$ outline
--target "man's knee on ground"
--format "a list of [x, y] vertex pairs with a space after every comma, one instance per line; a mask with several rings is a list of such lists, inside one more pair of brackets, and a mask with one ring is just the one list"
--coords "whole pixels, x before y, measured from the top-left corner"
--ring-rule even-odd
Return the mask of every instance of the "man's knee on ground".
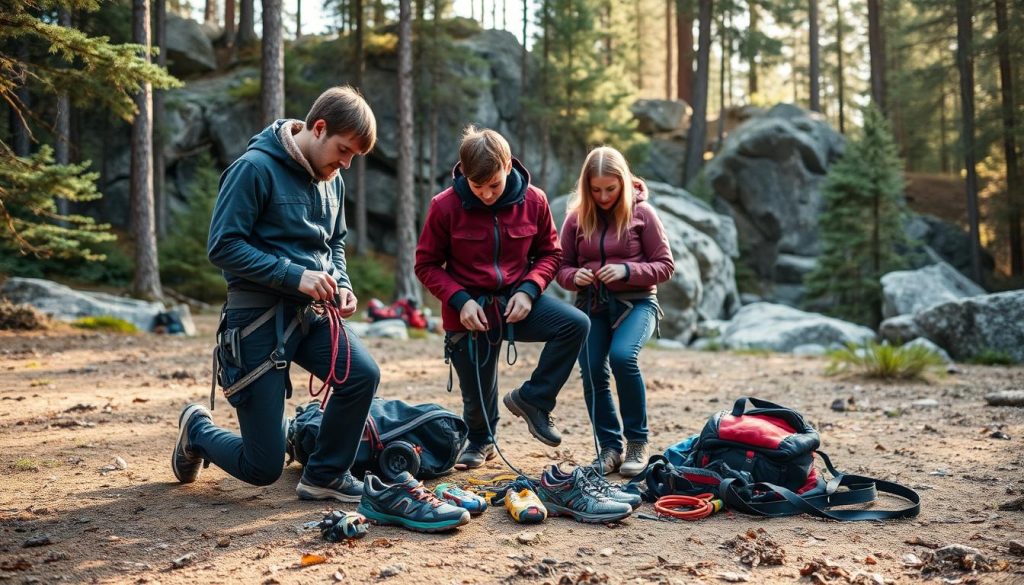
[[276, 482], [281, 476], [283, 472], [283, 465], [282, 461], [277, 461], [278, 464], [275, 466], [268, 463], [253, 465], [249, 471], [247, 481], [256, 486], [267, 486]]

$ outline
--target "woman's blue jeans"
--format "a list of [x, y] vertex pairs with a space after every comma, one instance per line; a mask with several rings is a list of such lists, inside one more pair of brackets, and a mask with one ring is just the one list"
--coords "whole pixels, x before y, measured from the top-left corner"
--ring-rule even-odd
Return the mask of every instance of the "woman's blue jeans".
[[[611, 327], [627, 308], [623, 303], [614, 301], [604, 310], [590, 314], [591, 325], [587, 343], [579, 358], [587, 407], [594, 425], [598, 441], [602, 449], [623, 450], [623, 436], [627, 441], [646, 442], [648, 437], [645, 384], [638, 362], [640, 350], [652, 335], [657, 323], [658, 307], [654, 299], [635, 300], [633, 308], [616, 329]], [[621, 411], [621, 424], [610, 384], [613, 375]]]

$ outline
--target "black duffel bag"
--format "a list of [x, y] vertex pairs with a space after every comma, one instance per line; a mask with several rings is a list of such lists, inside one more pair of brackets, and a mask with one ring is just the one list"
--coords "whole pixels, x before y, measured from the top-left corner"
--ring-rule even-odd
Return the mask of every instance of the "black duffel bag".
[[[410, 404], [400, 400], [386, 400], [374, 398], [351, 472], [359, 477], [368, 470], [390, 481], [405, 470], [420, 479], [429, 479], [443, 475], [452, 469], [466, 442], [469, 429], [461, 417], [437, 404]], [[296, 416], [287, 421], [287, 443], [288, 463], [294, 460], [304, 465], [315, 448], [323, 413], [318, 400], [296, 407]]]

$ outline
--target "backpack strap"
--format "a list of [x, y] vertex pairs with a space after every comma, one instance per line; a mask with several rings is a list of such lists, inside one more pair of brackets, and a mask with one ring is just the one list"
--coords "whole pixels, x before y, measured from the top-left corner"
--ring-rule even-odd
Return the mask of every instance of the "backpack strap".
[[[920, 497], [914, 490], [899, 484], [869, 477], [840, 473], [833, 467], [827, 455], [819, 451], [814, 451], [822, 458], [833, 477], [826, 485], [825, 493], [806, 497], [797, 494], [786, 488], [768, 483], [743, 484], [739, 479], [725, 478], [720, 486], [720, 494], [727, 508], [748, 514], [775, 517], [805, 513], [818, 517], [842, 521], [882, 520], [917, 517], [920, 510]], [[876, 500], [878, 492], [894, 495], [910, 502], [909, 506], [896, 510], [836, 510], [832, 507], [866, 503]], [[773, 501], [757, 501], [767, 494], [774, 494], [782, 499]], [[754, 496], [755, 492], [763, 495], [759, 497]], [[838, 488], [847, 488], [841, 492]]]

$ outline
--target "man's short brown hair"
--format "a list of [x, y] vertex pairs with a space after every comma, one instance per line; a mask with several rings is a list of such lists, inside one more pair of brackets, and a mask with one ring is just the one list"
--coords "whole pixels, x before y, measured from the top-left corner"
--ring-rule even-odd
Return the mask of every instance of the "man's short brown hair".
[[484, 183], [507, 168], [512, 159], [510, 147], [505, 138], [495, 131], [488, 129], [479, 129], [472, 125], [468, 125], [464, 131], [459, 151], [459, 155], [462, 171], [468, 180], [478, 184]]
[[319, 96], [306, 116], [305, 123], [306, 130], [311, 130], [318, 119], [325, 119], [328, 137], [338, 134], [352, 134], [361, 144], [363, 153], [367, 153], [374, 147], [376, 139], [376, 122], [372, 110], [360, 93], [349, 85], [329, 88]]

